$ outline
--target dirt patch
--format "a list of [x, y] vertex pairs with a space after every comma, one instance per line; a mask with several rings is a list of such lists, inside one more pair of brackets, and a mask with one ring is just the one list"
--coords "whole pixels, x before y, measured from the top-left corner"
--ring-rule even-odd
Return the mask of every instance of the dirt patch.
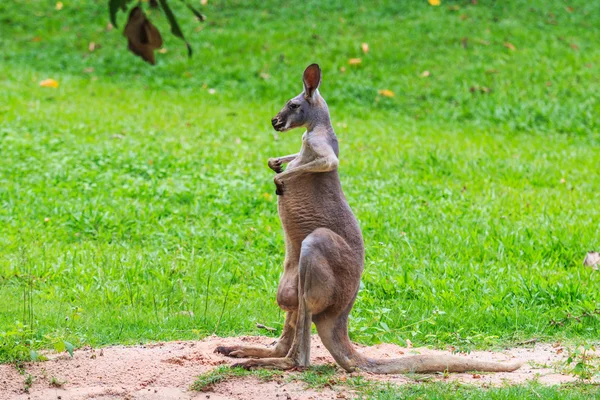
[[[334, 399], [345, 395], [352, 397], [343, 386], [320, 389], [307, 389], [303, 382], [274, 381], [263, 382], [254, 377], [237, 378], [216, 384], [209, 392], [201, 393], [188, 390], [199, 374], [209, 371], [220, 365], [228, 365], [237, 361], [212, 352], [219, 345], [230, 345], [242, 343], [261, 345], [273, 345], [273, 339], [264, 337], [238, 337], [228, 338], [210, 337], [200, 341], [156, 343], [134, 347], [114, 346], [98, 349], [87, 348], [76, 350], [73, 359], [67, 355], [47, 354], [49, 361], [26, 364], [26, 373], [34, 377], [29, 393], [24, 392], [25, 376], [20, 374], [13, 365], [0, 365], [0, 399], [60, 400], [105, 399], [208, 399], [212, 400], [229, 399]], [[465, 356], [488, 360], [505, 361], [517, 358], [528, 362], [519, 370], [513, 373], [451, 374], [448, 379], [477, 385], [494, 386], [507, 383], [518, 384], [534, 379], [543, 384], [549, 385], [575, 381], [575, 377], [561, 374], [559, 367], [567, 356], [562, 348], [548, 344], [539, 344], [526, 348], [515, 348], [500, 352], [477, 351]], [[422, 348], [410, 349], [388, 344], [369, 347], [360, 347], [360, 351], [375, 357], [399, 357], [412, 354], [440, 354], [444, 352]], [[316, 365], [329, 364], [335, 362], [315, 335], [311, 347], [312, 363]], [[379, 376], [361, 373], [368, 379], [403, 384], [415, 382], [415, 377], [404, 375]], [[445, 380], [441, 373], [427, 376], [434, 380]], [[52, 386], [52, 381], [62, 383], [61, 387]]]

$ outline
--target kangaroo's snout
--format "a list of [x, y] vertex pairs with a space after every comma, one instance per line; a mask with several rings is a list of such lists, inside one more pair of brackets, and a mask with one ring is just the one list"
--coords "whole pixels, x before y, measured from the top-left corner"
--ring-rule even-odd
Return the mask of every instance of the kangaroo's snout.
[[275, 117], [271, 120], [271, 121], [273, 128], [277, 131], [282, 131], [282, 129], [285, 124], [285, 123], [280, 120], [279, 115]]

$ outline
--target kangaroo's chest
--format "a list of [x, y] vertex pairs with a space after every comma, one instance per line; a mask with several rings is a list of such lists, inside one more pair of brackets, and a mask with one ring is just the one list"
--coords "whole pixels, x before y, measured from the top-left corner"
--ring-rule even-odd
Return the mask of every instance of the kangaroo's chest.
[[315, 160], [319, 155], [313, 150], [308, 141], [307, 134], [308, 133], [304, 133], [302, 137], [302, 145], [297, 157], [292, 161], [288, 165], [287, 169], [296, 168], [299, 166], [303, 165]]

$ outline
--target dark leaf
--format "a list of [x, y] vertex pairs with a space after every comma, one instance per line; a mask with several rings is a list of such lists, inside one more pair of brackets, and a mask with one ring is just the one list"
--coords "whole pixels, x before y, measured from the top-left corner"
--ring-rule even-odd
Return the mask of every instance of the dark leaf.
[[162, 47], [163, 41], [160, 33], [156, 27], [148, 20], [146, 19], [142, 26], [142, 36], [144, 40], [143, 44], [147, 44], [156, 49]]
[[109, 0], [109, 10], [110, 20], [113, 26], [117, 27], [116, 16], [119, 9], [126, 11], [126, 7], [127, 3], [131, 0]]
[[192, 13], [197, 17], [199, 21], [205, 21], [205, 16], [202, 14], [197, 10], [188, 2], [184, 0], [181, 0]]
[[124, 34], [128, 40], [128, 46], [129, 50], [151, 64], [155, 64], [154, 50], [160, 48], [163, 43], [162, 38], [158, 30], [147, 18], [140, 6], [136, 6], [130, 12], [127, 24], [124, 30]]
[[186, 41], [183, 33], [171, 9], [166, 0], [158, 0], [166, 16], [171, 28], [171, 32], [177, 37], [181, 38], [186, 44], [188, 51], [188, 56], [192, 56], [192, 49], [188, 42]]
[[109, 0], [109, 12], [110, 20], [113, 26], [117, 27], [116, 16], [117, 13], [120, 6], [122, 2], [122, 0]]

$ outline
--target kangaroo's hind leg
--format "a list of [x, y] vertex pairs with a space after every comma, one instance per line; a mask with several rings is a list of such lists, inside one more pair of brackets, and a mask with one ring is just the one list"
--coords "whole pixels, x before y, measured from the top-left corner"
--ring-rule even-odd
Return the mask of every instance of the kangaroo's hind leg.
[[331, 247], [331, 235], [335, 233], [323, 228], [316, 230], [305, 238], [302, 244], [298, 270], [299, 276], [298, 294], [299, 299], [295, 338], [286, 358], [274, 358], [254, 359], [235, 365], [247, 368], [263, 368], [286, 369], [297, 367], [306, 367], [310, 365], [310, 347], [312, 319], [314, 315], [321, 313], [333, 305], [336, 299], [335, 276], [329, 260], [332, 251], [338, 252]]
[[249, 357], [260, 358], [268, 358], [285, 357], [292, 345], [295, 336], [297, 313], [298, 312], [292, 311], [287, 312], [284, 326], [282, 334], [275, 347], [271, 348], [251, 346], [243, 346], [239, 345], [235, 346], [220, 346], [215, 349], [215, 353], [219, 353], [230, 357], [245, 358]]

